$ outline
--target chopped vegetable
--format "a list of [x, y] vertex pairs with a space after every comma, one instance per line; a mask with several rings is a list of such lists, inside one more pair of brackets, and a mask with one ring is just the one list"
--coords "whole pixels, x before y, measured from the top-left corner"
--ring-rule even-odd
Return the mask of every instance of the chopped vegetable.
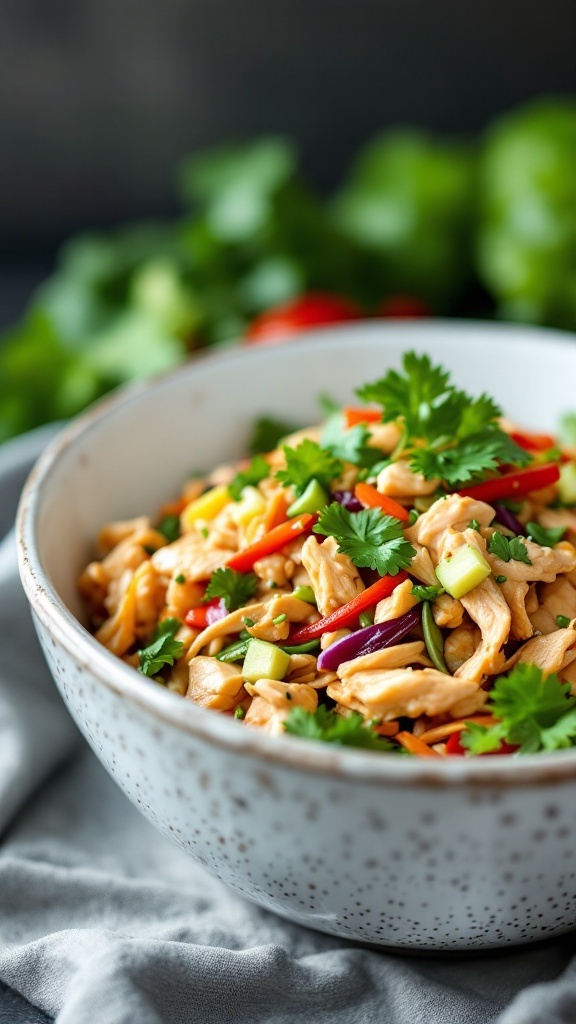
[[415, 553], [414, 548], [405, 539], [401, 522], [376, 508], [366, 509], [358, 513], [349, 512], [336, 501], [320, 512], [314, 532], [328, 536], [334, 536], [338, 543], [338, 551], [346, 553], [356, 566], [377, 569], [381, 575], [396, 575], [400, 570], [408, 567]]
[[313, 327], [354, 320], [361, 316], [361, 310], [351, 301], [339, 296], [322, 293], [308, 293], [286, 303], [268, 310], [255, 319], [250, 326], [246, 336], [247, 342], [262, 344], [275, 344], [285, 341], [291, 336]]
[[258, 579], [253, 573], [240, 573], [229, 567], [217, 569], [212, 575], [205, 592], [204, 601], [216, 598], [222, 598], [227, 612], [231, 612], [243, 606], [257, 593]]
[[523, 535], [525, 531], [523, 526], [512, 511], [506, 506], [501, 503], [494, 503], [494, 508], [498, 522], [512, 533], [516, 535]]
[[436, 585], [430, 585], [426, 586], [421, 584], [414, 584], [411, 591], [412, 595], [423, 601], [433, 601], [444, 592], [444, 588], [440, 584]]
[[364, 506], [362, 504], [351, 491], [343, 491], [337, 490], [332, 492], [332, 499], [345, 507], [349, 512], [361, 512]]
[[227, 486], [219, 485], [210, 489], [203, 494], [186, 505], [181, 515], [181, 521], [186, 528], [192, 528], [198, 520], [213, 520], [231, 500]]
[[328, 503], [329, 499], [328, 493], [321, 485], [317, 479], [312, 479], [303, 492], [287, 509], [287, 515], [290, 517], [296, 516], [306, 512], [311, 513], [315, 512], [322, 508]]
[[569, 617], [559, 614], [555, 619], [556, 625], [560, 628], [567, 628], [570, 624], [571, 620]]
[[285, 731], [290, 734], [333, 744], [387, 752], [392, 752], [398, 748], [384, 737], [380, 737], [376, 731], [364, 722], [363, 716], [357, 712], [351, 712], [346, 718], [321, 705], [313, 713], [301, 707], [291, 709], [284, 723]]
[[561, 467], [559, 475], [558, 491], [561, 502], [565, 505], [570, 506], [576, 504], [576, 462], [569, 462]]
[[438, 578], [447, 593], [455, 599], [460, 599], [490, 575], [491, 570], [489, 565], [477, 549], [469, 545], [463, 545], [452, 556], [442, 559], [438, 564], [435, 571]]
[[185, 619], [185, 624], [191, 628], [203, 630], [209, 625], [224, 618], [227, 613], [226, 603], [218, 597], [215, 597], [204, 605], [190, 609], [186, 614]]
[[412, 754], [422, 757], [429, 758], [439, 758], [439, 754], [413, 734], [407, 731], [402, 731], [395, 734], [395, 739], [408, 751]]
[[375, 606], [378, 602], [391, 594], [395, 588], [409, 578], [407, 573], [402, 571], [396, 576], [386, 576], [381, 578], [350, 601], [327, 616], [315, 622], [296, 629], [291, 635], [290, 639], [291, 643], [300, 644], [321, 636], [323, 633], [354, 625], [357, 621], [360, 614], [367, 609]]
[[530, 467], [513, 473], [508, 473], [469, 487], [461, 488], [458, 493], [490, 504], [496, 501], [523, 496], [532, 492], [551, 485], [557, 483], [560, 478], [560, 467], [555, 463]]
[[317, 518], [314, 514], [303, 514], [274, 528], [253, 544], [233, 555], [227, 562], [227, 566], [237, 572], [245, 573], [252, 569], [255, 563], [261, 559], [280, 550], [302, 534], [311, 530]]
[[383, 422], [401, 421], [403, 434], [394, 454], [408, 458], [411, 470], [429, 479], [438, 478], [453, 488], [503, 464], [521, 465], [531, 460], [526, 451], [515, 444], [499, 425], [500, 409], [488, 396], [482, 395], [476, 400], [449, 383], [449, 374], [440, 366], [434, 366], [428, 356], [409, 352], [402, 359], [403, 375], [392, 369], [382, 378], [359, 389], [357, 393], [361, 399], [383, 405]]
[[216, 656], [217, 660], [228, 663], [239, 662], [243, 660], [246, 654], [250, 642], [253, 639], [249, 636], [248, 638], [240, 639], [234, 642], [221, 650]]
[[172, 618], [166, 618], [155, 629], [147, 646], [138, 651], [139, 663], [139, 669], [145, 676], [152, 677], [158, 675], [166, 665], [173, 666], [176, 659], [180, 657], [184, 649], [184, 644], [174, 639], [175, 635], [182, 625], [178, 619]]
[[365, 507], [372, 508], [379, 508], [388, 515], [396, 518], [403, 522], [408, 523], [409, 519], [409, 511], [391, 498], [381, 493], [373, 486], [363, 482], [361, 482], [356, 485], [354, 493], [356, 497]]
[[448, 670], [445, 663], [443, 654], [444, 648], [444, 639], [441, 631], [434, 619], [432, 609], [430, 602], [425, 601], [422, 606], [422, 628], [427, 652], [435, 667], [440, 671], [448, 674]]
[[382, 422], [382, 415], [381, 410], [367, 408], [360, 408], [346, 407], [343, 411], [345, 427], [349, 430], [356, 426], [361, 424], [376, 423]]
[[501, 561], [508, 562], [511, 560], [519, 561], [530, 566], [532, 562], [529, 556], [524, 541], [519, 537], [515, 537], [510, 539], [506, 537], [498, 531], [494, 531], [488, 543], [488, 551], [498, 557]]
[[242, 676], [248, 682], [254, 683], [260, 679], [267, 679], [282, 680], [290, 663], [290, 656], [273, 643], [258, 639], [253, 639], [249, 641], [242, 669]]
[[313, 653], [318, 650], [319, 644], [319, 640], [311, 640], [311, 641], [297, 645], [290, 645], [286, 646], [279, 644], [280, 649], [290, 655]]
[[396, 644], [408, 634], [420, 621], [421, 605], [417, 605], [398, 618], [382, 623], [374, 624], [358, 630], [334, 642], [320, 654], [317, 663], [318, 670], [336, 671], [342, 663], [353, 659]]
[[292, 595], [295, 598], [316, 605], [316, 600], [314, 592], [311, 586], [306, 585], [302, 585], [295, 588]]
[[497, 724], [486, 728], [478, 725], [469, 725], [460, 742], [471, 753], [481, 753], [498, 748], [502, 740], [518, 747], [520, 753], [534, 753], [540, 750], [553, 750], [573, 746], [576, 742], [576, 697], [570, 696], [570, 683], [561, 683], [556, 675], [545, 675], [539, 667], [533, 664], [519, 662], [508, 675], [499, 677], [493, 687], [486, 709], [499, 720]]

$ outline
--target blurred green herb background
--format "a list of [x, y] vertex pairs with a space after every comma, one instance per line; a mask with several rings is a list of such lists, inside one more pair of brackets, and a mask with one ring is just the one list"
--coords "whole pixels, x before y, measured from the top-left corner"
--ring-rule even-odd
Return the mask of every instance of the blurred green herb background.
[[174, 366], [200, 347], [230, 343], [244, 335], [251, 321], [264, 310], [311, 291], [334, 292], [358, 302], [367, 315], [374, 315], [389, 296], [408, 295], [425, 302], [433, 315], [495, 317], [576, 330], [576, 99], [540, 99], [498, 120], [477, 140], [459, 143], [414, 130], [388, 131], [375, 138], [360, 152], [334, 195], [319, 198], [299, 173], [297, 155], [288, 140], [272, 137], [202, 153], [185, 163], [177, 177], [184, 213], [172, 223], [138, 224], [110, 232], [76, 237], [62, 249], [56, 270], [34, 296], [23, 320], [0, 339], [0, 441], [51, 420], [69, 417], [114, 386]]

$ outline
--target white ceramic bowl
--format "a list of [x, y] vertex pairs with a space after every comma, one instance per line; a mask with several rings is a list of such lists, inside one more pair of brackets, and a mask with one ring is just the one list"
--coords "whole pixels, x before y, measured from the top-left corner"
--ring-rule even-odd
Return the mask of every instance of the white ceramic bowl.
[[237, 891], [294, 921], [349, 939], [420, 950], [492, 948], [557, 935], [574, 926], [576, 906], [576, 751], [516, 758], [452, 759], [431, 762], [332, 747], [290, 737], [272, 738], [169, 693], [114, 658], [82, 627], [83, 611], [75, 588], [79, 570], [89, 560], [94, 536], [105, 521], [156, 511], [194, 468], [207, 468], [243, 454], [254, 417], [265, 412], [304, 424], [318, 419], [317, 395], [324, 391], [345, 402], [355, 386], [380, 376], [410, 348], [427, 352], [452, 371], [456, 382], [477, 394], [487, 389], [516, 421], [537, 431], [554, 429], [560, 413], [576, 406], [576, 343], [568, 336], [530, 329], [471, 323], [386, 324], [373, 322], [321, 331], [282, 347], [230, 351], [203, 359], [148, 386], [135, 387], [109, 398], [71, 424], [44, 453], [26, 485], [19, 516], [20, 570], [47, 660], [70, 711], [100, 759], [130, 798], [159, 829]]

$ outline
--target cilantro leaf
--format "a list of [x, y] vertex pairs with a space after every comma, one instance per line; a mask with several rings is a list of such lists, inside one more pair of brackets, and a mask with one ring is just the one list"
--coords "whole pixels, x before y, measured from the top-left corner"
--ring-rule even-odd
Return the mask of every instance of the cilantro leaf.
[[242, 490], [247, 486], [256, 486], [264, 479], [270, 475], [270, 467], [263, 455], [255, 455], [246, 469], [239, 471], [228, 486], [228, 490], [231, 497], [236, 501], [241, 500]]
[[324, 426], [321, 438], [322, 447], [330, 451], [333, 456], [362, 468], [372, 468], [383, 459], [382, 451], [375, 447], [367, 445], [371, 434], [363, 423], [346, 429], [342, 412], [330, 416]]
[[155, 529], [164, 536], [168, 543], [174, 543], [180, 536], [180, 521], [178, 515], [165, 515]]
[[204, 602], [208, 601], [214, 598], [222, 598], [228, 612], [233, 611], [241, 607], [256, 594], [258, 579], [254, 573], [239, 573], [229, 567], [216, 569], [210, 579], [203, 598]]
[[460, 742], [476, 755], [497, 748], [502, 740], [519, 748], [519, 753], [534, 753], [540, 750], [553, 750], [573, 746], [576, 742], [576, 698], [570, 695], [570, 682], [561, 683], [555, 674], [547, 675], [535, 664], [521, 662], [506, 676], [501, 676], [496, 680], [486, 707], [499, 721], [494, 725], [486, 728], [468, 723]]
[[292, 708], [284, 723], [285, 731], [293, 735], [334, 744], [388, 752], [398, 750], [397, 746], [385, 738], [378, 735], [371, 726], [366, 724], [362, 715], [358, 712], [353, 712], [345, 718], [334, 711], [327, 709], [325, 705], [320, 705], [313, 713], [301, 707]]
[[275, 449], [282, 438], [294, 432], [298, 428], [294, 425], [268, 417], [261, 417], [254, 423], [254, 432], [248, 448], [250, 454], [253, 455], [265, 454]]
[[405, 431], [396, 453], [407, 457], [412, 471], [423, 475], [428, 479], [439, 478], [451, 487], [467, 482], [497, 468], [502, 463], [522, 465], [530, 461], [530, 455], [499, 427], [498, 421], [501, 411], [494, 401], [484, 393], [476, 400], [449, 382], [449, 374], [440, 366], [433, 366], [429, 357], [412, 352], [405, 355], [402, 363], [404, 374], [391, 369], [385, 377], [358, 390], [358, 394], [363, 401], [382, 404], [384, 422], [399, 420]]
[[175, 660], [180, 657], [184, 649], [184, 643], [174, 640], [174, 636], [181, 626], [181, 622], [175, 618], [166, 618], [156, 628], [147, 646], [138, 651], [140, 671], [145, 675], [150, 677], [158, 674], [165, 665], [174, 665]]
[[444, 592], [444, 588], [440, 584], [427, 586], [419, 584], [414, 584], [410, 593], [414, 596], [424, 601], [433, 601]]
[[565, 534], [567, 528], [562, 526], [555, 528], [544, 528], [535, 522], [531, 521], [527, 523], [526, 529], [529, 536], [538, 544], [544, 547], [552, 547], [561, 541]]
[[309, 483], [315, 478], [322, 487], [328, 490], [331, 481], [341, 476], [344, 467], [342, 462], [315, 442], [305, 438], [295, 449], [284, 445], [283, 450], [286, 460], [286, 468], [278, 471], [275, 476], [286, 486], [292, 486], [297, 496], [301, 496]]
[[470, 722], [466, 722], [466, 729], [460, 734], [460, 744], [465, 748], [473, 755], [480, 755], [492, 752], [499, 749], [501, 742], [505, 739], [506, 729], [502, 723], [498, 723], [490, 727], [486, 727], [476, 723]]
[[333, 537], [338, 541], [338, 551], [347, 554], [356, 566], [377, 569], [380, 575], [396, 575], [400, 570], [409, 567], [416, 550], [404, 539], [403, 525], [398, 519], [384, 514], [379, 508], [370, 508], [357, 512], [350, 512], [338, 503], [334, 502], [321, 511], [314, 532]]
[[532, 564], [527, 551], [524, 541], [520, 537], [508, 538], [498, 531], [494, 531], [488, 543], [488, 551], [504, 562], [508, 562], [512, 559], [528, 565]]

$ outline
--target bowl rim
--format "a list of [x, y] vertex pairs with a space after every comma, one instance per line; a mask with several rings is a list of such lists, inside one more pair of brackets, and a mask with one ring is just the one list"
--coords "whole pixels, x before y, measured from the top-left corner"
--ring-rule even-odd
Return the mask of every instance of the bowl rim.
[[[273, 358], [274, 346], [252, 346], [250, 350], [229, 345], [218, 351], [202, 350], [190, 362], [145, 380], [122, 386], [95, 403], [58, 432], [39, 457], [27, 479], [18, 508], [16, 527], [19, 569], [24, 590], [35, 616], [52, 637], [81, 668], [110, 690], [166, 724], [235, 754], [251, 756], [267, 764], [360, 782], [417, 785], [436, 789], [454, 786], [509, 786], [546, 785], [576, 779], [576, 749], [530, 755], [519, 758], [450, 758], [426, 761], [308, 741], [287, 735], [274, 737], [258, 730], [242, 728], [237, 721], [198, 706], [144, 678], [101, 645], [64, 604], [43, 567], [36, 542], [36, 528], [45, 485], [53, 467], [63, 455], [119, 406], [139, 401], [151, 391], [169, 385], [173, 379], [193, 374], [198, 363], [220, 364], [248, 358], [253, 351], [265, 359]], [[524, 325], [465, 320], [397, 321], [374, 319], [307, 330], [289, 344], [294, 350], [329, 344], [333, 338], [378, 329], [398, 337], [405, 333], [414, 345], [439, 332], [455, 335], [491, 332], [519, 340], [551, 341], [574, 345], [574, 337], [567, 332]]]

